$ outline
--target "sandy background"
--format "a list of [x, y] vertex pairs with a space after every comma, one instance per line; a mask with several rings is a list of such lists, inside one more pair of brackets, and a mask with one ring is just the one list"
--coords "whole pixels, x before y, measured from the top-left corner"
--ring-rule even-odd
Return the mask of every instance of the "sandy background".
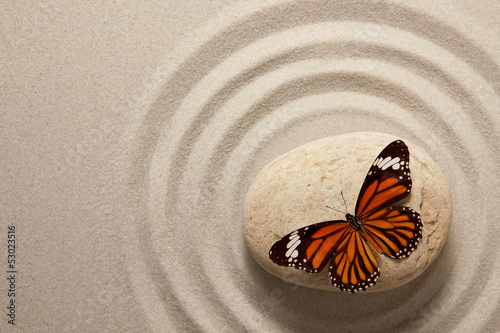
[[[500, 325], [499, 193], [500, 77], [500, 3], [496, 1], [420, 1], [408, 7], [387, 1], [250, 2], [196, 1], [109, 2], [105, 4], [53, 2], [2, 2], [0, 8], [0, 326], [1, 332], [184, 332], [421, 331], [496, 332]], [[379, 131], [409, 139], [427, 151], [439, 165], [448, 180], [454, 204], [453, 222], [447, 243], [439, 257], [419, 278], [396, 290], [355, 296], [318, 291], [290, 285], [262, 270], [252, 259], [244, 245], [241, 221], [243, 197], [259, 169], [284, 152], [315, 139], [355, 131]], [[8, 326], [7, 226], [16, 227], [16, 327]]]

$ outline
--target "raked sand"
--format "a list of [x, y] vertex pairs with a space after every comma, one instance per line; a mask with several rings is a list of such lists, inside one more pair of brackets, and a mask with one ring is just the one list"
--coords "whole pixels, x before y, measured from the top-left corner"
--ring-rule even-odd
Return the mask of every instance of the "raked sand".
[[[16, 327], [7, 323], [7, 278], [0, 279], [0, 332], [266, 332], [497, 332], [500, 326], [499, 192], [500, 160], [500, 95], [499, 4], [495, 1], [339, 1], [249, 1], [199, 0], [190, 2], [164, 1], [121, 3], [3, 3], [0, 10], [2, 30], [0, 53], [1, 110], [0, 135], [0, 218], [0, 270], [6, 273], [7, 227], [15, 224], [17, 233]], [[448, 184], [452, 200], [452, 221], [443, 250], [421, 275], [401, 287], [385, 291], [352, 295], [302, 287], [281, 280], [260, 267], [246, 248], [243, 229], [243, 201], [253, 179], [266, 164], [290, 150], [317, 139], [353, 132], [378, 132], [404, 138], [418, 146], [436, 162]]]

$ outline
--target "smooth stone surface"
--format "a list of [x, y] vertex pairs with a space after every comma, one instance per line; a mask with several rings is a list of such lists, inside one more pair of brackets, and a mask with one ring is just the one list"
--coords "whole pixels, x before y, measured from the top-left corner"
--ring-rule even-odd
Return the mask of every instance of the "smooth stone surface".
[[329, 283], [327, 267], [318, 273], [309, 273], [293, 268], [278, 266], [269, 259], [268, 252], [274, 243], [293, 230], [322, 221], [346, 218], [343, 214], [326, 208], [327, 205], [340, 210], [345, 210], [341, 195], [342, 190], [346, 200], [348, 212], [353, 213], [361, 185], [372, 163], [385, 146], [396, 139], [403, 139], [409, 148], [410, 154], [410, 169], [413, 182], [411, 195], [397, 204], [411, 207], [420, 213], [423, 223], [423, 236], [416, 250], [407, 258], [399, 260], [376, 254], [380, 269], [380, 277], [375, 286], [369, 288], [367, 292], [391, 289], [402, 285], [414, 279], [424, 271], [436, 257], [444, 245], [451, 220], [451, 198], [447, 183], [438, 167], [428, 154], [407, 140], [382, 133], [349, 133], [312, 142], [292, 150], [277, 158], [262, 169], [253, 182], [246, 195], [243, 214], [245, 238], [248, 248], [255, 259], [265, 270], [285, 280], [299, 285], [318, 289], [340, 291]]

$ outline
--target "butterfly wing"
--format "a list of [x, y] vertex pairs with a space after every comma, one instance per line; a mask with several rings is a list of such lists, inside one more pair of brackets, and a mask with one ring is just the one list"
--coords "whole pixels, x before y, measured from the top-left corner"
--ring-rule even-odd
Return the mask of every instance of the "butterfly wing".
[[387, 207], [371, 214], [363, 220], [363, 225], [364, 229], [362, 234], [365, 238], [377, 251], [393, 258], [399, 259], [407, 257], [417, 246], [422, 236], [422, 224], [420, 214], [408, 207]]
[[354, 293], [358, 291], [365, 290], [375, 284], [379, 277], [379, 268], [378, 263], [367, 243], [357, 231], [350, 229], [348, 233], [341, 243], [337, 248], [335, 252], [329, 268], [329, 277], [333, 285], [343, 291]]
[[366, 242], [358, 232], [353, 229], [347, 221], [338, 220], [318, 223], [293, 231], [274, 244], [269, 253], [270, 258], [277, 264], [281, 266], [293, 267], [307, 272], [314, 273], [321, 271], [330, 259], [329, 276], [332, 284], [341, 290], [353, 293], [366, 289], [375, 284], [379, 276], [378, 262]]
[[362, 186], [356, 205], [355, 216], [362, 218], [373, 212], [392, 204], [404, 198], [409, 195], [411, 188], [412, 181], [410, 176], [409, 161], [409, 152], [408, 148], [404, 142], [400, 140], [396, 140], [388, 145], [377, 157], [370, 168]]
[[350, 225], [347, 221], [338, 220], [323, 222], [311, 225], [294, 231], [285, 236], [271, 247], [269, 254], [270, 259], [275, 263], [281, 266], [293, 267], [299, 269], [312, 273], [318, 272], [322, 270], [334, 252], [351, 229]]
[[363, 220], [363, 230], [357, 231], [351, 228], [335, 251], [329, 270], [329, 277], [333, 285], [344, 291], [353, 293], [367, 289], [375, 284], [379, 277], [379, 269], [377, 261], [366, 241], [370, 243], [376, 251], [397, 259], [405, 258], [415, 250], [422, 236], [422, 223], [419, 213], [408, 207], [388, 207], [377, 211], [371, 214]]

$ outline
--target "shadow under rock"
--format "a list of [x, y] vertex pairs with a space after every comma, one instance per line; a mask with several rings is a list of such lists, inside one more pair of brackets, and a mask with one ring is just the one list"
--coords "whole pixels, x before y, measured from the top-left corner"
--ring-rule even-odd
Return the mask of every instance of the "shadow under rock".
[[[387, 331], [398, 329], [416, 330], [426, 323], [425, 318], [439, 304], [453, 264], [445, 245], [441, 254], [419, 277], [407, 284], [396, 289], [380, 292], [351, 294], [340, 292], [331, 292], [303, 287], [284, 281], [262, 269], [247, 250], [245, 264], [255, 287], [247, 289], [253, 295], [247, 295], [247, 299], [261, 316], [262, 321], [271, 320], [287, 331], [303, 331], [330, 332], [334, 330], [354, 332], [368, 330], [372, 332]], [[441, 321], [446, 325], [444, 317]]]

